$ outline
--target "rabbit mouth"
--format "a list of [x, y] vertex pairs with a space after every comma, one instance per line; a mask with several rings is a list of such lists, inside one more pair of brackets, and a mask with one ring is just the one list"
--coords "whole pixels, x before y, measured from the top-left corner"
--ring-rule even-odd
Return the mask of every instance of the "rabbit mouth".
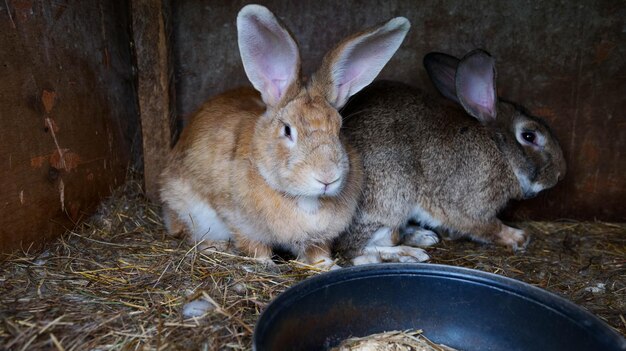
[[299, 185], [287, 192], [287, 193], [297, 197], [321, 198], [324, 197], [333, 197], [338, 196], [341, 192], [343, 188], [343, 178], [340, 178], [331, 182], [327, 183], [316, 180], [312, 178], [309, 182]]
[[546, 188], [545, 184], [543, 184], [532, 179], [525, 173], [520, 171], [515, 171], [515, 174], [518, 180], [520, 188], [522, 195], [522, 199], [527, 199], [534, 198], [540, 192]]
[[525, 192], [524, 190], [523, 198], [525, 199], [529, 199], [533, 198], [537, 196], [539, 192], [537, 191], [530, 190], [526, 190]]
[[342, 183], [342, 179], [343, 178], [339, 177], [327, 183], [316, 179], [316, 181], [322, 185], [324, 187], [320, 190], [322, 191], [321, 196], [334, 196], [340, 191]]
[[536, 197], [539, 193], [545, 189], [546, 189], [546, 186], [540, 183], [531, 183], [533, 184], [529, 184], [529, 186], [522, 187], [523, 193], [523, 197], [524, 199], [528, 199]]

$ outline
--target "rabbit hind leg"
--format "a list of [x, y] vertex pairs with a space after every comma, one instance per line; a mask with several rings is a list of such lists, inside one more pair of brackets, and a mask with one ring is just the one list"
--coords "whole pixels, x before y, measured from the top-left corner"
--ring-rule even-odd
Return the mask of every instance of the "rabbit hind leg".
[[390, 262], [422, 262], [428, 260], [429, 256], [423, 249], [404, 245], [398, 245], [400, 242], [400, 234], [398, 230], [383, 226], [379, 226], [373, 233], [369, 241], [361, 251], [361, 255], [355, 257], [352, 261], [354, 265], [358, 265], [371, 263]]
[[474, 225], [465, 230], [459, 231], [462, 233], [464, 232], [469, 233], [468, 236], [477, 241], [485, 243], [494, 243], [508, 247], [514, 251], [524, 250], [530, 241], [530, 237], [526, 231], [508, 226], [502, 223], [499, 219], [496, 218], [492, 220]]
[[415, 247], [430, 247], [440, 242], [439, 238], [436, 232], [424, 228], [419, 225], [413, 224], [408, 224], [399, 229], [400, 234], [401, 242], [404, 245]]

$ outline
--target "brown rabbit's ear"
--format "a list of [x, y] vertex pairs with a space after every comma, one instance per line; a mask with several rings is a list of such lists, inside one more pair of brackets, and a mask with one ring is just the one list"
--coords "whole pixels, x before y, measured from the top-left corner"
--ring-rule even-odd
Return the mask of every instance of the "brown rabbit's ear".
[[253, 85], [261, 94], [264, 102], [269, 106], [276, 106], [285, 96], [291, 88], [299, 84], [300, 68], [300, 58], [298, 46], [288, 31], [267, 8], [259, 5], [247, 5], [240, 10], [237, 18], [238, 42], [240, 53], [246, 74]]
[[440, 93], [450, 100], [460, 103], [457, 97], [455, 82], [456, 71], [459, 61], [456, 57], [443, 53], [433, 52], [426, 55], [423, 60], [423, 64], [431, 80]]
[[326, 55], [319, 70], [314, 74], [312, 86], [320, 93], [336, 108], [340, 108], [346, 103], [348, 98], [362, 89], [373, 81], [400, 46], [410, 28], [410, 23], [405, 17], [396, 17], [382, 25], [354, 35], [345, 39]]
[[469, 53], [461, 59], [458, 65], [456, 75], [456, 88], [457, 96], [461, 104], [468, 113], [484, 124], [495, 120], [497, 114], [496, 107], [497, 99], [495, 82], [496, 78], [495, 61], [492, 56], [483, 50], [478, 49]]

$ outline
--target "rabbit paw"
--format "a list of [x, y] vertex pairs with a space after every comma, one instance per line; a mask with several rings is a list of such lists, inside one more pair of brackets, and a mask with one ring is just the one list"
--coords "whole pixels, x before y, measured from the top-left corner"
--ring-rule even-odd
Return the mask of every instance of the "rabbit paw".
[[439, 238], [437, 234], [433, 231], [422, 228], [418, 226], [408, 226], [404, 228], [403, 235], [402, 243], [405, 245], [415, 247], [429, 247], [439, 243]]
[[302, 253], [298, 257], [303, 259], [303, 261], [312, 266], [326, 271], [331, 270], [335, 270], [341, 268], [331, 257], [329, 245], [328, 243], [319, 243], [317, 244], [311, 245]]
[[379, 263], [383, 262], [379, 255], [371, 254], [364, 254], [353, 258], [352, 263], [355, 266], [367, 264]]
[[429, 256], [423, 249], [404, 245], [398, 246], [368, 246], [363, 251], [363, 255], [353, 258], [353, 265], [358, 265], [370, 263], [393, 262], [421, 262], [429, 260]]
[[523, 230], [503, 225], [501, 231], [497, 235], [498, 237], [497, 242], [503, 245], [508, 246], [514, 251], [521, 250], [525, 249], [531, 237]]

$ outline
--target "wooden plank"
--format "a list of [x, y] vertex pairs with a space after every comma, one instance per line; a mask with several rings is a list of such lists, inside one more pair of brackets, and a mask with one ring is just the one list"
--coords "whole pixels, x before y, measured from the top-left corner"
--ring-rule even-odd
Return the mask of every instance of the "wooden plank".
[[30, 1], [9, 1], [0, 5], [0, 30], [0, 152], [0, 252], [29, 248], [33, 242], [39, 244], [60, 234], [91, 214], [101, 200], [125, 180], [127, 168], [132, 161], [131, 148], [138, 127], [135, 92], [131, 83], [133, 78], [130, 47], [128, 5], [123, 2], [90, 2], [71, 0], [62, 2]]
[[171, 114], [170, 93], [170, 74], [168, 40], [164, 6], [160, 0], [132, 0], [132, 24], [138, 76], [138, 85], [137, 90], [143, 141], [144, 179], [146, 195], [153, 201], [158, 201], [158, 180], [166, 156], [170, 148], [171, 138], [170, 118]]

